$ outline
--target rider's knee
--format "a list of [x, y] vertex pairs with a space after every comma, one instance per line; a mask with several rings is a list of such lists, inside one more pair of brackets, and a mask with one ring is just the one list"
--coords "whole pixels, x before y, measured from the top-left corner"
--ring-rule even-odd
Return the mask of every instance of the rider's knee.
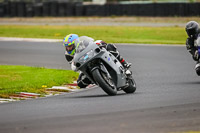
[[116, 52], [117, 50], [116, 46], [113, 44], [107, 44], [107, 49], [108, 51], [112, 51]]

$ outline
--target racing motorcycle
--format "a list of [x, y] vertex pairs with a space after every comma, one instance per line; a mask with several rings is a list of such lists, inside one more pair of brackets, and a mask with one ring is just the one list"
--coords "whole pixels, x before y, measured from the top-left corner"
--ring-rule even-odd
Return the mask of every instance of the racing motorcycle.
[[[108, 95], [112, 96], [116, 95], [118, 91], [122, 90], [127, 93], [134, 93], [136, 90], [136, 84], [132, 76], [132, 72], [130, 70], [126, 70], [118, 60], [117, 58], [104, 48], [103, 47], [101, 48], [92, 41], [85, 40], [80, 42], [78, 46], [76, 48], [76, 53], [74, 57], [74, 65], [76, 66], [75, 71], [80, 71], [85, 74], [90, 81], [95, 84], [102, 88]], [[129, 71], [128, 75], [127, 71]]]

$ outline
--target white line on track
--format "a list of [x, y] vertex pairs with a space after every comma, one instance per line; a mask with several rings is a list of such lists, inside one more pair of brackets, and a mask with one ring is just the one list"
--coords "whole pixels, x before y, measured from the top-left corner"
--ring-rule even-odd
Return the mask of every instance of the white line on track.
[[[35, 38], [24, 38], [10, 37], [0, 37], [0, 41], [18, 41], [33, 42], [58, 42], [62, 43], [62, 39], [41, 39], [37, 38], [39, 39]], [[174, 44], [176, 45], [172, 44], [174, 45], [168, 44], [140, 44], [126, 43], [116, 43], [114, 44], [123, 45], [133, 45], [148, 46], [179, 46], [177, 47], [182, 46], [186, 46], [182, 44]]]

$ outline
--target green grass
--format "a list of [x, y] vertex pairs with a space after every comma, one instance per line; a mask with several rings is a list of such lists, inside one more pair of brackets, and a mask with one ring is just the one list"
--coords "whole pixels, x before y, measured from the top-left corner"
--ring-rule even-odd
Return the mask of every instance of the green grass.
[[15, 94], [18, 92], [29, 92], [34, 93], [45, 94], [45, 88], [47, 87], [51, 87], [57, 85], [61, 85], [69, 83], [71, 83], [78, 78], [78, 73], [74, 72], [70, 70], [63, 70], [49, 69], [41, 67], [36, 67], [20, 66], [16, 66], [0, 65], [0, 97], [8, 98], [10, 94], [11, 95]]
[[59, 39], [63, 39], [67, 34], [74, 33], [79, 34], [77, 35], [82, 36], [84, 35], [92, 37], [95, 39], [100, 39], [104, 40], [109, 43], [140, 43], [161, 44], [184, 44], [187, 37], [185, 31], [183, 27], [143, 27], [121, 26], [47, 26], [49, 25], [43, 26], [17, 26], [13, 25], [11, 26], [5, 25], [1, 25], [0, 28], [0, 36], [3, 37], [13, 37], [34, 38], [42, 38]]

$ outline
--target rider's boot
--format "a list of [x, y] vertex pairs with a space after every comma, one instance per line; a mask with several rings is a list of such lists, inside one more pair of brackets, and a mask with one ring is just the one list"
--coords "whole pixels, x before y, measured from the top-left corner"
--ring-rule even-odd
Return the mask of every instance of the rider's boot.
[[131, 67], [131, 63], [129, 63], [125, 60], [123, 59], [125, 58], [121, 58], [120, 61], [120, 62], [123, 66], [125, 69], [129, 69]]
[[121, 57], [121, 61], [120, 61], [123, 66], [124, 67], [126, 71], [124, 72], [128, 75], [131, 75], [133, 73], [128, 69], [131, 67], [131, 63], [129, 63], [122, 58]]

